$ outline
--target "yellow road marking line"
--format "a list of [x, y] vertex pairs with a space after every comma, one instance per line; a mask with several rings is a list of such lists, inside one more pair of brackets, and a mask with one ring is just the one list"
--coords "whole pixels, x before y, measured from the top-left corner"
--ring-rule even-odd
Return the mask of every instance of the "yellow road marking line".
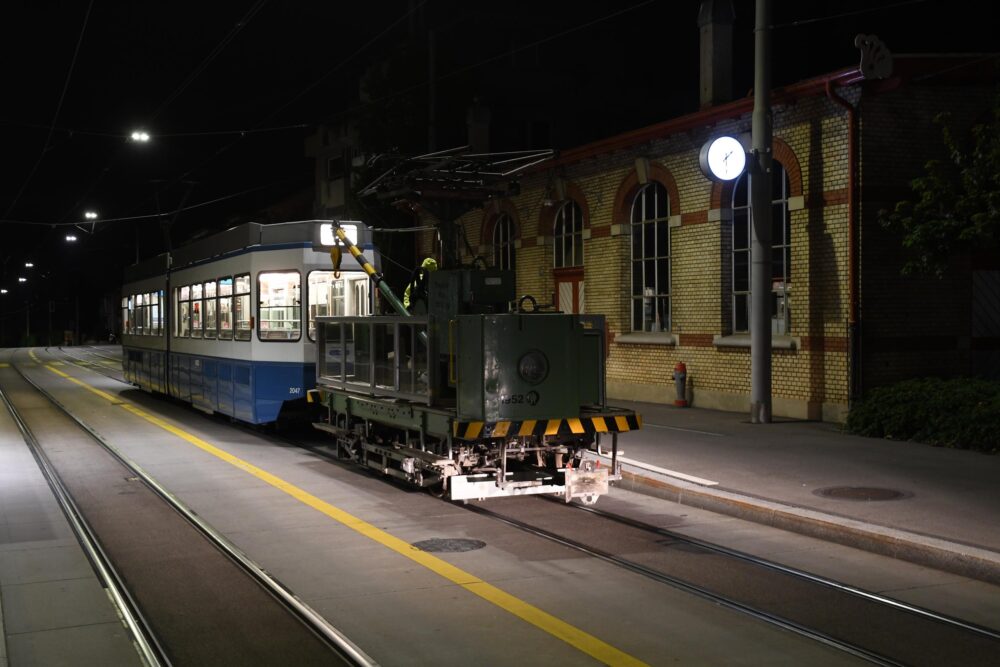
[[6, 363], [0, 363], [0, 368], [6, 368], [10, 366], [10, 364]]
[[421, 550], [402, 540], [328, 503], [276, 476], [213, 445], [137, 407], [49, 366], [45, 366], [52, 372], [122, 407], [129, 412], [267, 483], [360, 534], [417, 563], [459, 586], [561, 640], [607, 665], [624, 665], [637, 666], [647, 664], [595, 637], [439, 558]]
[[113, 404], [125, 406], [127, 404], [119, 398], [96, 388], [49, 365], [45, 365], [50, 371], [107, 400]]
[[35, 363], [42, 363], [36, 355], [34, 349], [30, 347], [29, 351], [29, 355]]

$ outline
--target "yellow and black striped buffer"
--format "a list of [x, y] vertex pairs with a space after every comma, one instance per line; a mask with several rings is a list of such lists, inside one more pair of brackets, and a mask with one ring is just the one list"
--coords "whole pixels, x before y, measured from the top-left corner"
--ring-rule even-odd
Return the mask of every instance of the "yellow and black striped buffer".
[[641, 415], [632, 412], [575, 417], [570, 418], [488, 422], [478, 421], [464, 422], [455, 420], [452, 425], [454, 436], [461, 439], [470, 440], [507, 437], [569, 435], [624, 432], [641, 429]]

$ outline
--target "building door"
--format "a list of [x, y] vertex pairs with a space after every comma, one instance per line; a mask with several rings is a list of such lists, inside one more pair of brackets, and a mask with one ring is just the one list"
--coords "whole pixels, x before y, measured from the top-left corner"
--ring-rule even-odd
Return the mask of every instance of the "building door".
[[554, 277], [556, 296], [556, 308], [560, 311], [566, 313], [581, 314], [585, 313], [584, 286], [584, 275], [582, 267], [576, 267], [572, 269], [561, 269], [555, 271]]

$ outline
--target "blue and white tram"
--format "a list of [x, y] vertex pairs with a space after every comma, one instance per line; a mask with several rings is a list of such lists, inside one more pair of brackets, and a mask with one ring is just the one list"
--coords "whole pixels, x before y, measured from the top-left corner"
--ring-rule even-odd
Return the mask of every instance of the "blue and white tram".
[[[340, 270], [334, 272], [329, 251], [337, 242], [329, 224], [319, 220], [265, 225], [249, 222], [127, 268], [121, 295], [123, 364], [126, 380], [147, 391], [168, 394], [205, 411], [221, 413], [257, 425], [276, 421], [285, 403], [301, 400], [315, 383], [316, 347], [316, 317], [331, 315], [369, 315], [372, 311], [368, 276], [350, 253], [344, 253]], [[372, 245], [370, 231], [361, 222], [340, 223], [379, 271], [381, 258]]]

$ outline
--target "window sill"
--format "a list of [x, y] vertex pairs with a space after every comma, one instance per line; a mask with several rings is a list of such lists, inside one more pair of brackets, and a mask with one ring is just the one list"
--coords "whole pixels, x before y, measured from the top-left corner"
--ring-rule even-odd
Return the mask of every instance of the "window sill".
[[677, 336], [669, 332], [630, 332], [615, 336], [614, 342], [618, 343], [631, 344], [673, 345], [677, 345]]
[[[751, 344], [751, 335], [742, 333], [723, 336], [718, 335], [713, 337], [713, 345], [717, 347], [742, 348], [750, 348]], [[781, 349], [794, 350], [801, 349], [801, 342], [800, 338], [796, 336], [780, 335], [772, 334], [772, 341], [771, 345], [772, 349]]]

